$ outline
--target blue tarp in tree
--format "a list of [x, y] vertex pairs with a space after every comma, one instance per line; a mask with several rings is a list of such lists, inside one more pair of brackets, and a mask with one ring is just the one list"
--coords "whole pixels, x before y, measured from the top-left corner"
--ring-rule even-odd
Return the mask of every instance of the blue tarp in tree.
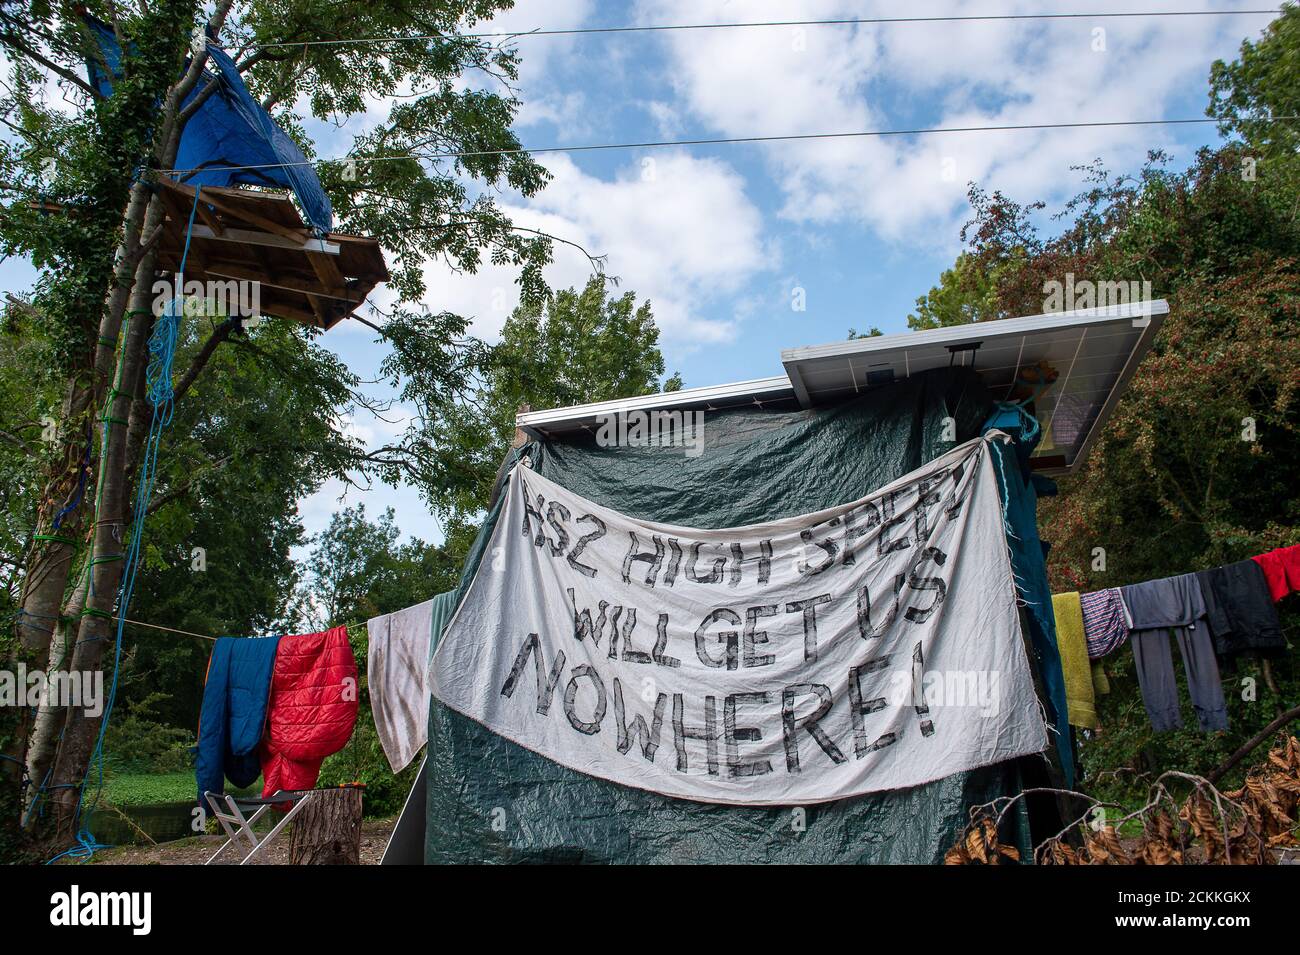
[[[177, 180], [189, 185], [223, 187], [239, 185], [267, 186], [291, 190], [298, 200], [310, 225], [321, 235], [333, 230], [332, 206], [315, 171], [300, 147], [276, 124], [268, 112], [250, 94], [235, 63], [221, 47], [209, 41], [206, 52], [216, 72], [207, 70], [183, 103], [188, 106], [214, 79], [218, 85], [184, 126], [176, 158]], [[93, 58], [88, 60], [88, 72], [92, 84], [103, 96], [111, 95], [113, 78], [122, 76], [122, 53], [112, 29], [100, 21], [86, 17], [100, 44], [103, 64]]]

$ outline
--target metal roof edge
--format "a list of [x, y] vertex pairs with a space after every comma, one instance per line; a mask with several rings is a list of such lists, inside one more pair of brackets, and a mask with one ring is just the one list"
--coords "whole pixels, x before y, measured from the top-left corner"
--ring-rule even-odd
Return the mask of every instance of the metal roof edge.
[[712, 386], [707, 386], [606, 401], [521, 413], [516, 416], [516, 427], [524, 428], [557, 424], [602, 415], [629, 411], [666, 409], [752, 396], [756, 398], [794, 391], [787, 375], [770, 377]]
[[966, 324], [921, 331], [912, 331], [819, 345], [795, 347], [781, 351], [781, 359], [793, 381], [795, 376], [789, 372], [791, 363], [810, 359], [867, 353], [920, 344], [950, 344], [978, 338], [985, 339], [1090, 324], [1094, 322], [1164, 316], [1170, 311], [1164, 298], [1146, 301]]

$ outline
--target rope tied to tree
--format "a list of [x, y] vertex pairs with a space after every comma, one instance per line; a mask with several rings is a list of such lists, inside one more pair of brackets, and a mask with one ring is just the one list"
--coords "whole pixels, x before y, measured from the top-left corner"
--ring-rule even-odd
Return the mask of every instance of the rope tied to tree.
[[[97, 805], [103, 790], [104, 774], [104, 741], [118, 690], [126, 611], [130, 603], [139, 566], [143, 527], [157, 477], [157, 458], [162, 432], [172, 422], [174, 394], [172, 378], [180, 318], [184, 311], [183, 277], [201, 190], [197, 187], [186, 230], [185, 245], [177, 272], [175, 294], [159, 315], [147, 343], [149, 358], [145, 372], [145, 395], [153, 409], [136, 489], [129, 544], [124, 554], [111, 557], [126, 561], [117, 598], [118, 616], [91, 608], [81, 614], [118, 621], [114, 638], [113, 672], [95, 745], [81, 785], [73, 823], [79, 826], [76, 837], [77, 844], [49, 861], [66, 856], [87, 859], [100, 849], [109, 847], [97, 841], [88, 826], [88, 817]], [[92, 773], [96, 776], [93, 792], [86, 798]], [[115, 385], [108, 404], [120, 393]], [[153, 314], [143, 310], [132, 310], [130, 314]]]
[[52, 530], [58, 530], [67, 516], [79, 506], [84, 494], [90, 469], [93, 431], [89, 423], [87, 429], [86, 446], [75, 491], [71, 498], [55, 517], [52, 522]]

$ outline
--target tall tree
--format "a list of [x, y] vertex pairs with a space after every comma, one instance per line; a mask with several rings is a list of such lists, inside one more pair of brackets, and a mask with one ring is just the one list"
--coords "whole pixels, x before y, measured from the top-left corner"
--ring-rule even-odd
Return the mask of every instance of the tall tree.
[[[124, 59], [115, 97], [103, 98], [79, 75], [81, 64], [101, 59], [77, 11], [44, 3], [25, 8], [0, 7], [0, 37], [12, 62], [7, 96], [0, 109], [15, 120], [8, 125], [14, 136], [0, 155], [13, 200], [0, 223], [4, 252], [30, 255], [43, 272], [35, 312], [49, 341], [49, 372], [61, 379], [62, 404], [55, 440], [50, 442], [35, 530], [23, 569], [22, 595], [8, 661], [45, 666], [83, 527], [90, 527], [85, 507], [65, 508], [79, 487], [93, 434], [94, 412], [107, 391], [132, 278], [152, 254], [145, 225], [157, 226], [159, 215], [146, 223], [147, 192], [134, 174], [159, 152], [158, 102], [174, 113], [179, 91], [175, 79], [195, 13], [194, 1], [163, 0], [117, 24], [119, 35], [133, 53]], [[5, 749], [0, 825], [12, 826], [22, 805], [21, 786], [29, 722], [27, 708], [17, 708], [17, 719], [6, 719], [0, 731]], [[120, 352], [133, 373], [115, 378], [126, 387], [101, 417], [125, 421], [146, 325], [137, 319]], [[83, 111], [72, 119], [41, 105], [33, 90], [50, 77], [85, 99]], [[70, 746], [89, 755], [79, 728], [69, 735]], [[44, 215], [50, 190], [60, 202], [60, 212]], [[113, 464], [125, 466], [124, 433]], [[99, 527], [109, 538], [121, 528], [105, 520]], [[105, 503], [112, 509], [125, 500], [113, 493]]]
[[[199, 20], [195, 2], [155, 0], [125, 7], [105, 2], [89, 3], [90, 12], [109, 24], [124, 53], [112, 95], [104, 96], [84, 78], [86, 62], [106, 63], [76, 4], [0, 5], [0, 37], [10, 58], [9, 84], [0, 106], [12, 135], [0, 151], [10, 201], [0, 221], [3, 252], [30, 256], [42, 272], [33, 297], [12, 307], [31, 314], [48, 344], [44, 370], [60, 400], [57, 435], [45, 457], [33, 544], [19, 559], [22, 594], [10, 654], [41, 668], [59, 628], [77, 671], [97, 670], [110, 643], [122, 562], [114, 558], [127, 534], [136, 467], [152, 415], [142, 385], [163, 209], [148, 180], [173, 167], [181, 133], [198, 105], [216, 88], [203, 72], [207, 47], [189, 42], [195, 28], [230, 49], [249, 87], [311, 156], [296, 104], [304, 101], [313, 117], [343, 122], [370, 109], [370, 97], [400, 96], [382, 121], [354, 137], [347, 157], [320, 165], [341, 229], [377, 235], [390, 255], [398, 303], [383, 320], [382, 334], [395, 346], [389, 370], [433, 391], [454, 385], [476, 357], [463, 318], [421, 309], [422, 265], [434, 257], [471, 272], [485, 258], [518, 266], [526, 301], [545, 294], [540, 271], [550, 257], [551, 237], [515, 227], [497, 206], [496, 194], [507, 188], [529, 196], [545, 185], [547, 173], [523, 151], [510, 128], [518, 103], [513, 91], [519, 61], [512, 50], [460, 34], [508, 4], [505, 0], [460, 0], [412, 8], [402, 0], [380, 0], [364, 5], [216, 0]], [[99, 722], [76, 708], [68, 711], [50, 778], [55, 826], [62, 839], [70, 832]], [[214, 326], [177, 380], [180, 401], [220, 349], [240, 336], [236, 322]], [[343, 473], [369, 473], [392, 479], [411, 465], [399, 447], [377, 451], [353, 448]], [[3, 729], [6, 809], [15, 808], [28, 727], [11, 721]], [[59, 83], [75, 110], [43, 106], [39, 87]], [[85, 495], [76, 495], [90, 446], [91, 475]], [[357, 44], [319, 43], [348, 37], [368, 40]]]

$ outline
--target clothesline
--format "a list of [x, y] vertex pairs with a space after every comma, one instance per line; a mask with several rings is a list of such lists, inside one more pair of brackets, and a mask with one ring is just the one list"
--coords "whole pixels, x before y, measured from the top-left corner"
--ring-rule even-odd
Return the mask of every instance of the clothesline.
[[1265, 662], [1289, 648], [1274, 604], [1290, 593], [1300, 590], [1300, 545], [1292, 545], [1228, 564], [1188, 573], [1081, 594], [1074, 592], [1053, 595], [1053, 607], [1071, 725], [1087, 729], [1098, 726], [1094, 698], [1109, 692], [1100, 659], [1126, 643], [1132, 647], [1139, 686], [1152, 727], [1158, 732], [1182, 727], [1180, 695], [1173, 667], [1170, 636], [1176, 641], [1187, 675], [1186, 687], [1202, 731], [1222, 731], [1228, 726], [1219, 662], [1229, 665], [1242, 653], [1257, 656]]
[[125, 618], [116, 618], [113, 619], [120, 619], [124, 622], [129, 625], [174, 633], [188, 636], [210, 641], [215, 643], [218, 638], [169, 627], [137, 621]]
[[[176, 628], [139, 621], [126, 618], [121, 618], [114, 616], [114, 620], [121, 620], [128, 625], [146, 628], [202, 639], [214, 643], [221, 638]], [[366, 627], [363, 622], [346, 626], [349, 632]], [[279, 633], [265, 636], [281, 636]]]
[[[211, 637], [204, 633], [195, 633], [191, 630], [183, 630], [169, 626], [163, 626], [159, 624], [147, 624], [142, 620], [133, 620], [129, 617], [120, 617], [114, 616], [112, 620], [120, 620], [128, 626], [142, 626], [151, 630], [164, 630], [168, 633], [180, 634], [184, 637], [191, 637], [212, 643], [216, 643], [220, 637]], [[347, 624], [347, 633], [364, 628], [365, 624]], [[280, 637], [284, 634], [263, 634], [263, 637]], [[251, 637], [255, 639], [260, 637]]]
[[[1253, 555], [1245, 559], [1253, 560], [1258, 562], [1260, 558], [1264, 557], [1268, 554], [1291, 549], [1285, 546], [1283, 547], [1275, 548], [1270, 551], [1262, 553], [1258, 555]], [[1201, 570], [1212, 570], [1224, 565], [1216, 565], [1213, 567], [1201, 568]], [[1197, 573], [1201, 571], [1188, 571], [1185, 573]], [[1112, 585], [1116, 588], [1126, 585]], [[1101, 588], [1102, 591], [1112, 588]], [[1085, 593], [1081, 589], [1079, 593]], [[1151, 582], [1149, 580], [1141, 582]], [[1101, 591], [1092, 591], [1096, 593]], [[1295, 546], [1300, 546], [1300, 545], [1292, 545]]]
[[[1181, 591], [1169, 598], [1174, 605], [1184, 606], [1189, 622], [1205, 616], [1212, 632], [1235, 629], [1228, 617], [1237, 616], [1246, 630], [1277, 629], [1276, 615], [1271, 606], [1291, 592], [1300, 591], [1300, 545], [1277, 548], [1230, 564], [1081, 594], [1085, 618], [1090, 614], [1107, 616], [1105, 626], [1098, 625], [1096, 635], [1089, 633], [1088, 652], [1090, 658], [1097, 659], [1108, 654], [1124, 640], [1112, 640], [1111, 630], [1127, 639], [1127, 631], [1147, 629], [1134, 620], [1127, 598], [1121, 599], [1120, 594], [1178, 586]], [[1248, 644], [1234, 649], [1225, 643], [1217, 647], [1220, 657], [1252, 647]], [[1172, 610], [1167, 606], [1154, 615], [1159, 617]], [[1182, 620], [1160, 626], [1186, 626]], [[1194, 578], [1197, 582], [1196, 588], [1184, 583]]]

